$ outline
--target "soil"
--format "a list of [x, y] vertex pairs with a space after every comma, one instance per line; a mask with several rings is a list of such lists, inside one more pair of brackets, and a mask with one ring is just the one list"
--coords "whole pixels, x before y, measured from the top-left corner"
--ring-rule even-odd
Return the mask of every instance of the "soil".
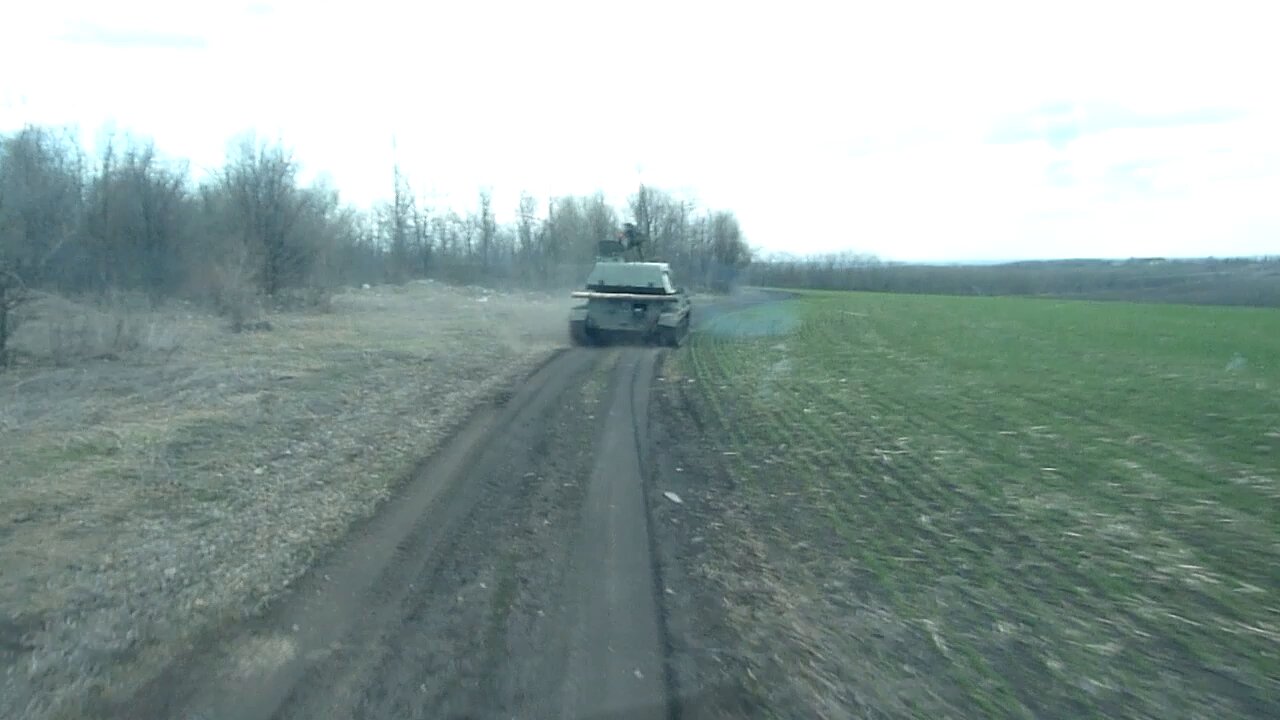
[[640, 348], [570, 349], [541, 368], [501, 406], [482, 410], [426, 464], [390, 506], [311, 572], [260, 620], [223, 628], [136, 697], [100, 710], [113, 717], [284, 718], [669, 717], [672, 712], [665, 661], [665, 641], [643, 493], [650, 383], [660, 350]]
[[[679, 383], [661, 370], [671, 350], [635, 347], [566, 349], [474, 414], [415, 470], [384, 504], [255, 617], [226, 619], [188, 642], [160, 676], [127, 697], [104, 696], [84, 707], [95, 717], [276, 718], [482, 718], [495, 717], [650, 718], [759, 717], [790, 707], [778, 667], [743, 654], [740, 627], [726, 616], [726, 604], [706, 564], [726, 561], [712, 540], [717, 532], [732, 532], [732, 480], [721, 470], [714, 438], [702, 429], [694, 405], [683, 401]], [[725, 308], [771, 299], [752, 296], [698, 308], [704, 322]], [[21, 633], [0, 626], [0, 640]]]
[[[85, 304], [43, 295], [13, 339], [22, 361], [0, 375], [0, 717], [38, 719], [90, 716], [92, 708], [130, 697], [209, 633], [263, 614], [317, 561], [345, 544], [352, 530], [399, 497], [415, 466], [434, 454], [474, 411], [506, 393], [566, 344], [567, 296], [460, 288], [426, 281], [340, 293], [328, 312], [272, 312], [270, 333], [231, 333], [222, 320], [185, 305]], [[121, 347], [114, 361], [99, 355]]]

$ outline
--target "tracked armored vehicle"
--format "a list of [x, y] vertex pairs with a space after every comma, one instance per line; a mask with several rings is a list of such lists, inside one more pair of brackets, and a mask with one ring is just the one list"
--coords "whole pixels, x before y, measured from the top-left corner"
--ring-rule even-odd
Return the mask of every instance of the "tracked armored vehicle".
[[597, 261], [588, 277], [585, 290], [573, 292], [572, 297], [586, 301], [570, 309], [569, 335], [575, 345], [597, 345], [619, 343], [659, 344], [678, 347], [688, 333], [692, 308], [685, 291], [673, 284], [669, 264], [643, 261], [642, 240], [636, 235], [634, 227], [628, 224], [617, 240], [600, 242]]

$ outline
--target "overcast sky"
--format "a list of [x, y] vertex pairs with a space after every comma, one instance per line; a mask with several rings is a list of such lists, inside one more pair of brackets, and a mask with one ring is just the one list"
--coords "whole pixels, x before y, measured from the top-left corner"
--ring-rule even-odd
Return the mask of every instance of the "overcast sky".
[[513, 208], [522, 188], [539, 196], [602, 190], [619, 202], [640, 183], [693, 193], [706, 206], [736, 211], [753, 246], [796, 253], [853, 249], [903, 261], [1280, 253], [1280, 55], [1273, 3], [1186, 2], [724, 2], [378, 2], [45, 2], [8, 7], [0, 33], [0, 132], [31, 124], [78, 125], [88, 145], [108, 127], [152, 138], [165, 155], [189, 159], [196, 171], [221, 164], [230, 139], [248, 129], [292, 147], [309, 175], [326, 174], [350, 202], [364, 205], [387, 197], [396, 156], [418, 192], [462, 209], [482, 186], [491, 187], [498, 208]]

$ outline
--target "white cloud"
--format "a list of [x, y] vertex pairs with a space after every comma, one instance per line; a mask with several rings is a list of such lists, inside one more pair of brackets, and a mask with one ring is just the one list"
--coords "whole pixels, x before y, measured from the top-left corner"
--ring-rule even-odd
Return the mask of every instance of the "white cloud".
[[1267, 91], [1280, 55], [1268, 34], [1268, 3], [941, 3], [690, 3], [656, 0], [639, 5], [585, 2], [401, 4], [369, 0], [358, 3], [269, 3], [60, 2], [23, 6], [0, 32], [0, 132], [28, 123], [78, 123], [90, 138], [105, 122], [154, 137], [161, 149], [206, 168], [218, 165], [232, 136], [247, 129], [286, 141], [310, 172], [327, 171], [349, 199], [364, 203], [386, 196], [396, 137], [399, 159], [419, 190], [444, 202], [471, 203], [479, 186], [492, 186], [501, 210], [524, 188], [540, 196], [601, 189], [619, 199], [639, 182], [694, 190], [706, 205], [735, 209], [756, 244], [795, 251], [856, 248], [904, 259], [1275, 251], [1280, 155], [1273, 133], [1280, 97]]

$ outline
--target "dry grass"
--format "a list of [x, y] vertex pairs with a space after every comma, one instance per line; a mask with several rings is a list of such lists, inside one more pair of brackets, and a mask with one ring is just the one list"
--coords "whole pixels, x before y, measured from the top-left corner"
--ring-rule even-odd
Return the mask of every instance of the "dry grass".
[[12, 349], [21, 364], [66, 366], [88, 359], [119, 359], [124, 356], [156, 355], [166, 357], [175, 354], [189, 337], [208, 333], [207, 323], [196, 323], [196, 316], [188, 305], [178, 304], [159, 311], [151, 309], [146, 299], [127, 295], [118, 295], [90, 305], [79, 303], [54, 295], [39, 293], [17, 314], [20, 322], [12, 340]]
[[94, 696], [120, 697], [156, 673], [185, 641], [221, 621], [255, 613], [278, 594], [355, 521], [369, 515], [406, 475], [470, 411], [562, 345], [568, 299], [539, 295], [508, 295], [419, 283], [401, 287], [348, 292], [334, 298], [332, 314], [269, 314], [272, 332], [231, 334], [218, 319], [183, 310], [103, 312], [44, 297], [15, 340], [28, 363], [0, 377], [0, 640], [0, 717], [75, 717]]

